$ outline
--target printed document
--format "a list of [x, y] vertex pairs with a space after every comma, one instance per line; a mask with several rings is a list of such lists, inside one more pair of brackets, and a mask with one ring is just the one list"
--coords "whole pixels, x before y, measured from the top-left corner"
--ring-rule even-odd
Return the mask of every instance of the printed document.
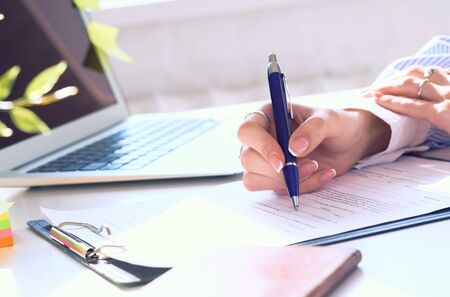
[[239, 181], [199, 192], [196, 196], [175, 201], [158, 214], [154, 213], [161, 201], [156, 199], [132, 205], [82, 211], [68, 211], [42, 210], [55, 224], [62, 220], [90, 221], [94, 217], [97, 224], [106, 223], [118, 227], [119, 234], [116, 238], [129, 248], [129, 256], [151, 265], [175, 265], [206, 249], [216, 246], [279, 246], [338, 233], [423, 214], [450, 207], [450, 163], [403, 156], [398, 162], [369, 167], [361, 170], [353, 170], [344, 176], [338, 177], [321, 189], [313, 193], [301, 195], [299, 211], [294, 211], [289, 197], [281, 197], [271, 191], [259, 192], [248, 192]]

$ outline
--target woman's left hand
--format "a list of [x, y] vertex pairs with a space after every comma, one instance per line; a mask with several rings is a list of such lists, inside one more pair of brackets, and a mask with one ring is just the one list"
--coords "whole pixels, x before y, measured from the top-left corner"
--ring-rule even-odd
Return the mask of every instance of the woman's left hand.
[[441, 68], [430, 68], [427, 70], [421, 67], [413, 67], [398, 76], [385, 81], [371, 89], [373, 95], [379, 105], [394, 112], [416, 118], [426, 120], [438, 128], [445, 131], [450, 134], [450, 80], [449, 69], [445, 70]]

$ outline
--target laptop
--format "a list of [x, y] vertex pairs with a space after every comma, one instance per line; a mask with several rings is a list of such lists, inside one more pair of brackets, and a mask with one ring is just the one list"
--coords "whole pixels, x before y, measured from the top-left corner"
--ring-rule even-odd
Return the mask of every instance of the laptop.
[[[68, 67], [57, 82], [53, 91], [69, 86], [76, 86], [78, 93], [55, 103], [43, 106], [28, 107], [52, 129], [49, 134], [34, 134], [26, 133], [17, 128], [7, 112], [0, 111], [0, 120], [14, 132], [10, 137], [0, 137], [0, 186], [41, 186], [192, 177], [221, 176], [242, 173], [239, 158], [239, 144], [236, 138], [236, 129], [243, 115], [234, 115], [224, 109], [209, 109], [176, 113], [161, 113], [130, 115], [107, 57], [93, 47], [87, 36], [86, 29], [87, 16], [79, 13], [70, 0], [17, 0], [0, 2], [0, 12], [4, 17], [0, 22], [0, 35], [1, 43], [0, 75], [15, 65], [19, 65], [21, 70], [10, 95], [4, 102], [20, 98], [31, 79], [43, 70], [62, 61], [67, 61]], [[155, 69], [154, 74], [162, 69]]]

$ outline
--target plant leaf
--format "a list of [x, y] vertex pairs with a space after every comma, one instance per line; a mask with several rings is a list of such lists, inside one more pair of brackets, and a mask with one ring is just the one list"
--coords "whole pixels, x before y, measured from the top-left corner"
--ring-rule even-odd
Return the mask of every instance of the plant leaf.
[[22, 131], [26, 133], [34, 134], [41, 133], [45, 133], [50, 131], [49, 127], [33, 112], [31, 110], [16, 106], [9, 113], [12, 121], [17, 128]]
[[118, 59], [130, 63], [134, 60], [124, 51], [118, 46], [117, 41], [119, 30], [117, 27], [112, 26], [105, 24], [97, 22], [90, 22], [87, 26], [87, 30], [90, 41], [99, 49], [114, 57]]
[[64, 73], [67, 68], [67, 63], [64, 61], [59, 62], [59, 63], [44, 70], [34, 77], [28, 85], [25, 90], [24, 95], [25, 98], [37, 98], [41, 97], [45, 94], [52, 90], [52, 89], [59, 79], [62, 74]]
[[13, 131], [2, 122], [0, 120], [0, 137], [10, 137], [13, 133]]
[[2, 75], [0, 77], [0, 100], [3, 100], [7, 98], [10, 94], [17, 77], [21, 70], [21, 68], [20, 67], [16, 65], [11, 68]]
[[86, 9], [99, 10], [100, 8], [99, 4], [99, 0], [73, 0], [73, 1], [78, 8], [81, 9]]

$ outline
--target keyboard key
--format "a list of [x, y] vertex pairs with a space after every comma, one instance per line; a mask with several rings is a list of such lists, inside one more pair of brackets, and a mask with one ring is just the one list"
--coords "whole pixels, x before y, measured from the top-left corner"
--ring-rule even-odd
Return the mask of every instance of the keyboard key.
[[116, 170], [122, 167], [125, 164], [108, 164], [105, 166], [100, 168], [99, 170]]
[[38, 168], [38, 172], [54, 172], [58, 171], [59, 167], [44, 167], [42, 168]]
[[118, 156], [108, 156], [100, 158], [96, 161], [101, 162], [109, 163], [119, 158]]
[[78, 160], [86, 162], [87, 163], [92, 163], [90, 162], [94, 161], [100, 157], [95, 155], [94, 155], [90, 155], [88, 156], [84, 156], [80, 157], [80, 159]]
[[84, 164], [74, 164], [72, 163], [65, 167], [59, 169], [58, 171], [67, 172], [73, 171], [77, 171], [86, 165]]
[[83, 171], [92, 171], [100, 168], [105, 166], [108, 163], [100, 162], [94, 162], [92, 163], [91, 163], [86, 166], [81, 168], [80, 170]]
[[127, 159], [123, 157], [119, 158], [111, 162], [113, 164], [121, 164], [123, 165], [128, 163], [132, 160]]

